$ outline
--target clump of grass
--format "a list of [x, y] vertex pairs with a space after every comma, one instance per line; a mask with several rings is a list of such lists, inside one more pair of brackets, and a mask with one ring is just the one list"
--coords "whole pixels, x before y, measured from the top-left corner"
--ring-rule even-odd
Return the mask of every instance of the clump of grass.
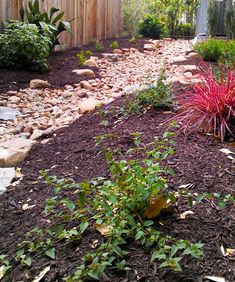
[[119, 43], [117, 41], [113, 41], [110, 45], [110, 48], [114, 49], [119, 47]]

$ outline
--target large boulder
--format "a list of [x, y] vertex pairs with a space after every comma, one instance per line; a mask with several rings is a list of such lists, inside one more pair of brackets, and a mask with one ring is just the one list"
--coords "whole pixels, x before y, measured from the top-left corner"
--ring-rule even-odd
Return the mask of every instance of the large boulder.
[[32, 140], [30, 140], [22, 138], [14, 138], [2, 143], [0, 143], [0, 167], [11, 167], [15, 166], [20, 162], [24, 160], [24, 159], [28, 154], [32, 147], [34, 143]]
[[44, 80], [38, 79], [34, 79], [30, 81], [30, 88], [32, 89], [45, 88], [49, 88], [51, 87], [50, 83], [47, 83], [49, 82]]

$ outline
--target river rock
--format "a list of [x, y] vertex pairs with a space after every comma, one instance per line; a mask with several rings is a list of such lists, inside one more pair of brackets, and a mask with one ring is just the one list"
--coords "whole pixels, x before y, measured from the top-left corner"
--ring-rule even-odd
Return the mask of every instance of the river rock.
[[5, 107], [0, 107], [0, 120], [4, 120], [6, 121], [10, 120], [14, 120], [17, 116], [21, 114], [22, 113], [18, 110], [13, 108]]
[[93, 98], [89, 98], [85, 100], [80, 104], [79, 109], [79, 113], [82, 114], [83, 114], [93, 111], [96, 107], [101, 105], [102, 103], [102, 101], [97, 100]]
[[12, 181], [16, 176], [15, 168], [13, 167], [9, 167], [11, 168], [0, 168], [0, 195], [1, 195], [6, 192], [7, 187], [11, 184]]
[[87, 90], [93, 91], [91, 90], [93, 90], [93, 86], [87, 81], [81, 81], [80, 83], [81, 87]]
[[97, 63], [94, 59], [90, 59], [86, 61], [84, 65], [86, 66], [93, 67], [97, 67], [98, 69], [98, 64]]
[[74, 73], [78, 75], [79, 76], [85, 76], [89, 78], [95, 78], [95, 74], [92, 70], [88, 69], [82, 69], [78, 70], [73, 70], [72, 73]]
[[44, 88], [49, 88], [52, 86], [48, 83], [49, 82], [44, 80], [38, 79], [34, 79], [30, 81], [30, 87], [31, 89]]
[[0, 167], [11, 167], [16, 166], [19, 162], [23, 161], [31, 149], [34, 143], [32, 140], [30, 140], [22, 138], [14, 138], [2, 143], [0, 143]]

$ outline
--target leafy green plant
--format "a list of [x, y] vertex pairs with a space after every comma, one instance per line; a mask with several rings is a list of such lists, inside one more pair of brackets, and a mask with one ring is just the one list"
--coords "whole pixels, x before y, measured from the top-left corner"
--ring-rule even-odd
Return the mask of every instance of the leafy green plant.
[[138, 29], [139, 33], [145, 37], [149, 37], [155, 39], [160, 39], [164, 32], [164, 26], [163, 24], [156, 16], [152, 15], [147, 15], [141, 20], [138, 26]]
[[8, 260], [6, 255], [0, 255], [0, 279], [4, 277], [5, 275], [12, 267], [10, 264], [9, 260]]
[[103, 43], [101, 41], [97, 40], [95, 40], [95, 49], [99, 52], [103, 50], [104, 48]]
[[8, 68], [26, 68], [39, 71], [44, 71], [48, 69], [48, 63], [47, 59], [50, 53], [51, 40], [49, 34], [50, 36], [50, 32], [48, 29], [44, 29], [44, 36], [40, 33], [37, 26], [33, 24], [27, 24], [19, 22], [13, 22], [6, 24], [5, 29], [3, 34], [0, 34], [0, 66]]
[[80, 52], [76, 54], [76, 58], [78, 59], [80, 67], [81, 66], [83, 66], [90, 55], [91, 56], [93, 53], [91, 51], [87, 50], [85, 51], [84, 50], [80, 51]]
[[[46, 183], [55, 187], [55, 197], [49, 200], [45, 210], [53, 221], [68, 218], [70, 223], [80, 220], [80, 228], [74, 228], [77, 240], [88, 228], [96, 228], [106, 239], [96, 247], [94, 251], [86, 254], [83, 258], [83, 262], [78, 268], [74, 275], [65, 278], [65, 281], [82, 281], [88, 277], [99, 280], [107, 267], [120, 270], [129, 270], [126, 259], [128, 253], [125, 247], [127, 240], [131, 239], [148, 248], [153, 249], [151, 261], [159, 260], [161, 263], [160, 267], [168, 267], [177, 271], [181, 270], [179, 262], [183, 256], [190, 255], [197, 258], [201, 256], [201, 252], [202, 244], [193, 244], [186, 240], [177, 240], [170, 236], [166, 235], [154, 228], [154, 222], [151, 218], [157, 216], [166, 205], [167, 201], [174, 203], [175, 199], [172, 194], [167, 193], [167, 182], [166, 175], [173, 173], [169, 170], [165, 169], [160, 166], [161, 162], [175, 152], [171, 146], [175, 143], [167, 139], [171, 136], [169, 132], [164, 135], [165, 140], [157, 140], [149, 145], [153, 147], [146, 152], [148, 158], [140, 160], [117, 160], [109, 149], [106, 150], [106, 158], [109, 166], [110, 174], [110, 179], [105, 179], [101, 178], [95, 179], [90, 182], [76, 183], [70, 179], [59, 180], [55, 177], [49, 176], [45, 171], [42, 175]], [[136, 146], [141, 147], [140, 134], [133, 134]], [[68, 189], [74, 195], [73, 198], [64, 198], [64, 192]], [[63, 234], [65, 228], [63, 226], [57, 234]], [[153, 209], [157, 203], [158, 207]]]
[[136, 38], [134, 37], [133, 36], [130, 40], [131, 45], [132, 44], [135, 44], [136, 42]]
[[114, 49], [119, 47], [119, 43], [117, 41], [113, 41], [110, 45], [111, 46], [109, 47]]
[[51, 33], [52, 48], [53, 48], [57, 45], [60, 45], [60, 36], [62, 32], [66, 31], [71, 33], [71, 27], [70, 22], [65, 21], [61, 21], [64, 15], [64, 11], [62, 11], [58, 8], [54, 7], [53, 6], [47, 14], [46, 10], [45, 12], [41, 12], [40, 9], [39, 0], [30, 0], [26, 6], [24, 7], [22, 6], [20, 10], [20, 14], [21, 18], [22, 21], [26, 21], [28, 23], [37, 25], [42, 33], [43, 34], [45, 26], [46, 26], [50, 29]]
[[226, 41], [227, 40], [213, 39], [209, 39], [207, 40], [199, 43], [195, 45], [194, 49], [200, 54], [203, 60], [207, 61], [218, 62], [223, 64], [228, 67], [233, 68], [235, 60], [234, 61], [235, 49], [235, 42], [234, 40], [230, 40]]
[[123, 112], [128, 115], [130, 114], [142, 112], [149, 109], [166, 109], [170, 108], [173, 104], [173, 101], [170, 88], [168, 84], [166, 82], [165, 83], [166, 79], [165, 71], [162, 69], [155, 85], [148, 85], [142, 90], [141, 90], [134, 94], [133, 100], [125, 106], [124, 107]]

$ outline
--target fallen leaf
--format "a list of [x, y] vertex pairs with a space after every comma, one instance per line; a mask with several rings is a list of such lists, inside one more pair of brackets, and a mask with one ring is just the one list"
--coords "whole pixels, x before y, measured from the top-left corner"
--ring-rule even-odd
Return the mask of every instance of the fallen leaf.
[[44, 276], [50, 271], [50, 266], [47, 267], [41, 271], [37, 277], [35, 277], [35, 279], [31, 282], [37, 282], [41, 281]]
[[226, 251], [226, 255], [229, 256], [234, 256], [235, 254], [235, 249], [233, 249], [227, 248]]
[[32, 208], [36, 206], [37, 205], [31, 205], [30, 207], [30, 205], [26, 203], [26, 205], [25, 203], [22, 207], [22, 210], [25, 211]]
[[147, 207], [144, 213], [145, 216], [149, 219], [153, 218], [160, 214], [160, 213], [162, 210], [167, 208], [167, 204], [166, 201], [163, 196], [159, 196], [159, 197], [151, 199], [149, 205], [149, 207]]
[[16, 172], [16, 178], [20, 178], [24, 176], [23, 175], [21, 172], [21, 168], [16, 168], [15, 174]]
[[235, 154], [233, 152], [228, 149], [224, 148], [219, 150], [221, 151], [219, 152], [221, 152], [227, 155], [231, 154]]
[[100, 232], [102, 234], [100, 235], [106, 236], [110, 235], [111, 231], [113, 228], [114, 227], [110, 225], [100, 224], [95, 224], [95, 226], [96, 230]]
[[188, 215], [192, 215], [195, 213], [193, 211], [189, 210], [187, 211], [186, 211], [180, 214], [180, 219], [185, 219]]
[[212, 281], [219, 282], [226, 282], [226, 280], [225, 279], [221, 277], [211, 276], [205, 276], [204, 278], [208, 279]]

